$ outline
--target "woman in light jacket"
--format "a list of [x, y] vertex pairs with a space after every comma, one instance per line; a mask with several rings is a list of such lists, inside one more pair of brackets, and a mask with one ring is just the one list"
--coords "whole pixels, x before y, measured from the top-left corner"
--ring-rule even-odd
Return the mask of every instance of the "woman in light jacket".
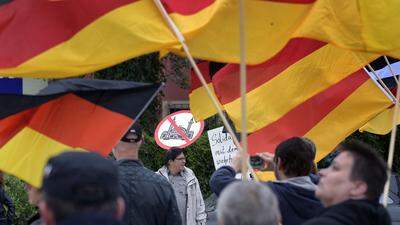
[[176, 148], [172, 148], [166, 153], [164, 161], [164, 166], [159, 169], [157, 173], [161, 175], [167, 179], [171, 184], [174, 190], [178, 205], [179, 210], [182, 218], [182, 225], [204, 225], [206, 221], [206, 217], [205, 206], [200, 188], [199, 183], [192, 170], [186, 167], [185, 166], [186, 162], [186, 158], [181, 149]]

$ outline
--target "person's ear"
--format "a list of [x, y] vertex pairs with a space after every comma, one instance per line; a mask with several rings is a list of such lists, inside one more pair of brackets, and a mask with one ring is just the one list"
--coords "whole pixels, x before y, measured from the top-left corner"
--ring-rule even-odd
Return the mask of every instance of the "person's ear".
[[276, 157], [276, 168], [278, 168], [278, 170], [283, 171], [284, 170], [284, 166], [281, 159], [278, 157]]
[[55, 225], [56, 223], [55, 217], [53, 211], [50, 209], [45, 201], [39, 201], [39, 208], [42, 221], [44, 225]]
[[125, 206], [125, 201], [122, 199], [124, 198], [118, 197], [117, 202], [117, 206], [116, 215], [115, 215], [118, 220], [122, 220], [123, 219], [126, 207]]
[[353, 187], [350, 191], [350, 196], [357, 199], [363, 197], [365, 197], [367, 192], [368, 188], [367, 184], [363, 181], [354, 181], [353, 183]]

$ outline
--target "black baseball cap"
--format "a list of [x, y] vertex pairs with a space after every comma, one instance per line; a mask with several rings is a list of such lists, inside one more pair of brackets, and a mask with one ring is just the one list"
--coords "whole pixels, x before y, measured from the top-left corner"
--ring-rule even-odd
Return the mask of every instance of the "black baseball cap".
[[139, 142], [142, 138], [142, 129], [140, 124], [139, 121], [136, 121], [128, 130], [121, 139], [121, 141], [126, 142], [134, 143]]
[[51, 158], [46, 165], [44, 172], [42, 188], [43, 193], [47, 196], [58, 199], [78, 205], [85, 206], [90, 206], [116, 200], [120, 196], [118, 172], [116, 165], [111, 161], [104, 158], [100, 155], [96, 153], [72, 151], [68, 151]]

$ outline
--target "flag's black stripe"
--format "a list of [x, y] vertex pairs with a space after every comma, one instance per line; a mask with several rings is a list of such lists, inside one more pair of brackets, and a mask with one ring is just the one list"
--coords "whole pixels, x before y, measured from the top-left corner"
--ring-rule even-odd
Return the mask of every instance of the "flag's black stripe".
[[141, 87], [134, 89], [103, 91], [81, 92], [75, 92], [76, 95], [95, 104], [103, 107], [115, 112], [117, 112], [133, 119], [135, 119], [142, 111], [144, 107], [146, 107], [148, 102], [152, 101], [154, 95], [158, 92], [160, 85], [150, 85], [152, 86]]
[[[386, 77], [388, 78], [383, 78], [382, 80], [389, 89], [392, 89], [397, 87], [397, 83], [394, 78], [395, 77]], [[399, 78], [399, 76], [396, 77]]]
[[7, 3], [11, 2], [13, 0], [0, 0], [0, 6]]
[[0, 94], [0, 119], [2, 119], [9, 116], [23, 111], [32, 108], [39, 106], [49, 101], [59, 97], [63, 95], [64, 94], [59, 94], [43, 96], [29, 96], [25, 95], [5, 94]]
[[[388, 66], [386, 62], [386, 61], [383, 56], [382, 56], [370, 63], [371, 66], [375, 71], [383, 68], [387, 66]], [[392, 64], [399, 61], [400, 60], [391, 57], [387, 57], [390, 64]], [[369, 72], [371, 70], [367, 67], [366, 67]]]
[[226, 63], [222, 63], [214, 62], [210, 61], [209, 63], [209, 67], [210, 77], [211, 78], [220, 70], [227, 65]]
[[93, 79], [82, 79], [76, 78], [74, 79], [65, 79], [52, 82], [44, 89], [40, 91], [39, 95], [47, 95], [71, 92], [90, 91], [118, 90], [133, 89], [150, 86], [154, 84], [132, 82], [130, 81], [101, 80]]
[[[0, 119], [2, 119], [9, 116], [40, 105], [69, 93], [73, 93], [78, 96], [86, 100], [115, 112], [123, 114], [130, 118], [135, 119], [143, 110], [158, 92], [160, 87], [160, 84], [147, 84], [130, 82], [112, 81], [102, 82], [104, 81], [82, 79], [71, 79], [65, 81], [52, 83], [37, 96], [5, 94], [0, 94]], [[72, 80], [76, 81], [70, 82]]]

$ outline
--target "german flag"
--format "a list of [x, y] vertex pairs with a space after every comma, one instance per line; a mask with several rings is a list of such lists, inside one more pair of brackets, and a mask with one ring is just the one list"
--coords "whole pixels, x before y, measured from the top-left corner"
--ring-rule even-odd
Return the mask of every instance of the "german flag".
[[26, 95], [0, 94], [0, 170], [16, 176], [37, 187], [41, 186], [41, 180], [43, 168], [48, 158], [65, 150], [69, 149], [93, 151], [106, 156], [126, 131], [130, 125], [134, 123], [159, 91], [161, 85], [144, 84], [131, 82], [79, 79], [54, 81], [38, 95]]
[[[249, 154], [265, 151], [273, 151], [276, 145], [285, 139], [294, 136], [306, 136], [316, 142], [319, 151], [317, 155], [318, 160], [331, 151], [340, 141], [359, 128], [379, 113], [389, 107], [392, 103], [361, 68], [378, 57], [374, 54], [358, 53], [343, 49], [323, 42], [301, 38], [291, 40], [277, 55], [261, 64], [254, 66], [248, 66], [247, 96], [248, 130], [253, 133], [249, 136]], [[215, 75], [212, 81], [216, 93], [221, 103], [239, 131], [241, 124], [239, 81], [239, 65], [229, 64]]]

